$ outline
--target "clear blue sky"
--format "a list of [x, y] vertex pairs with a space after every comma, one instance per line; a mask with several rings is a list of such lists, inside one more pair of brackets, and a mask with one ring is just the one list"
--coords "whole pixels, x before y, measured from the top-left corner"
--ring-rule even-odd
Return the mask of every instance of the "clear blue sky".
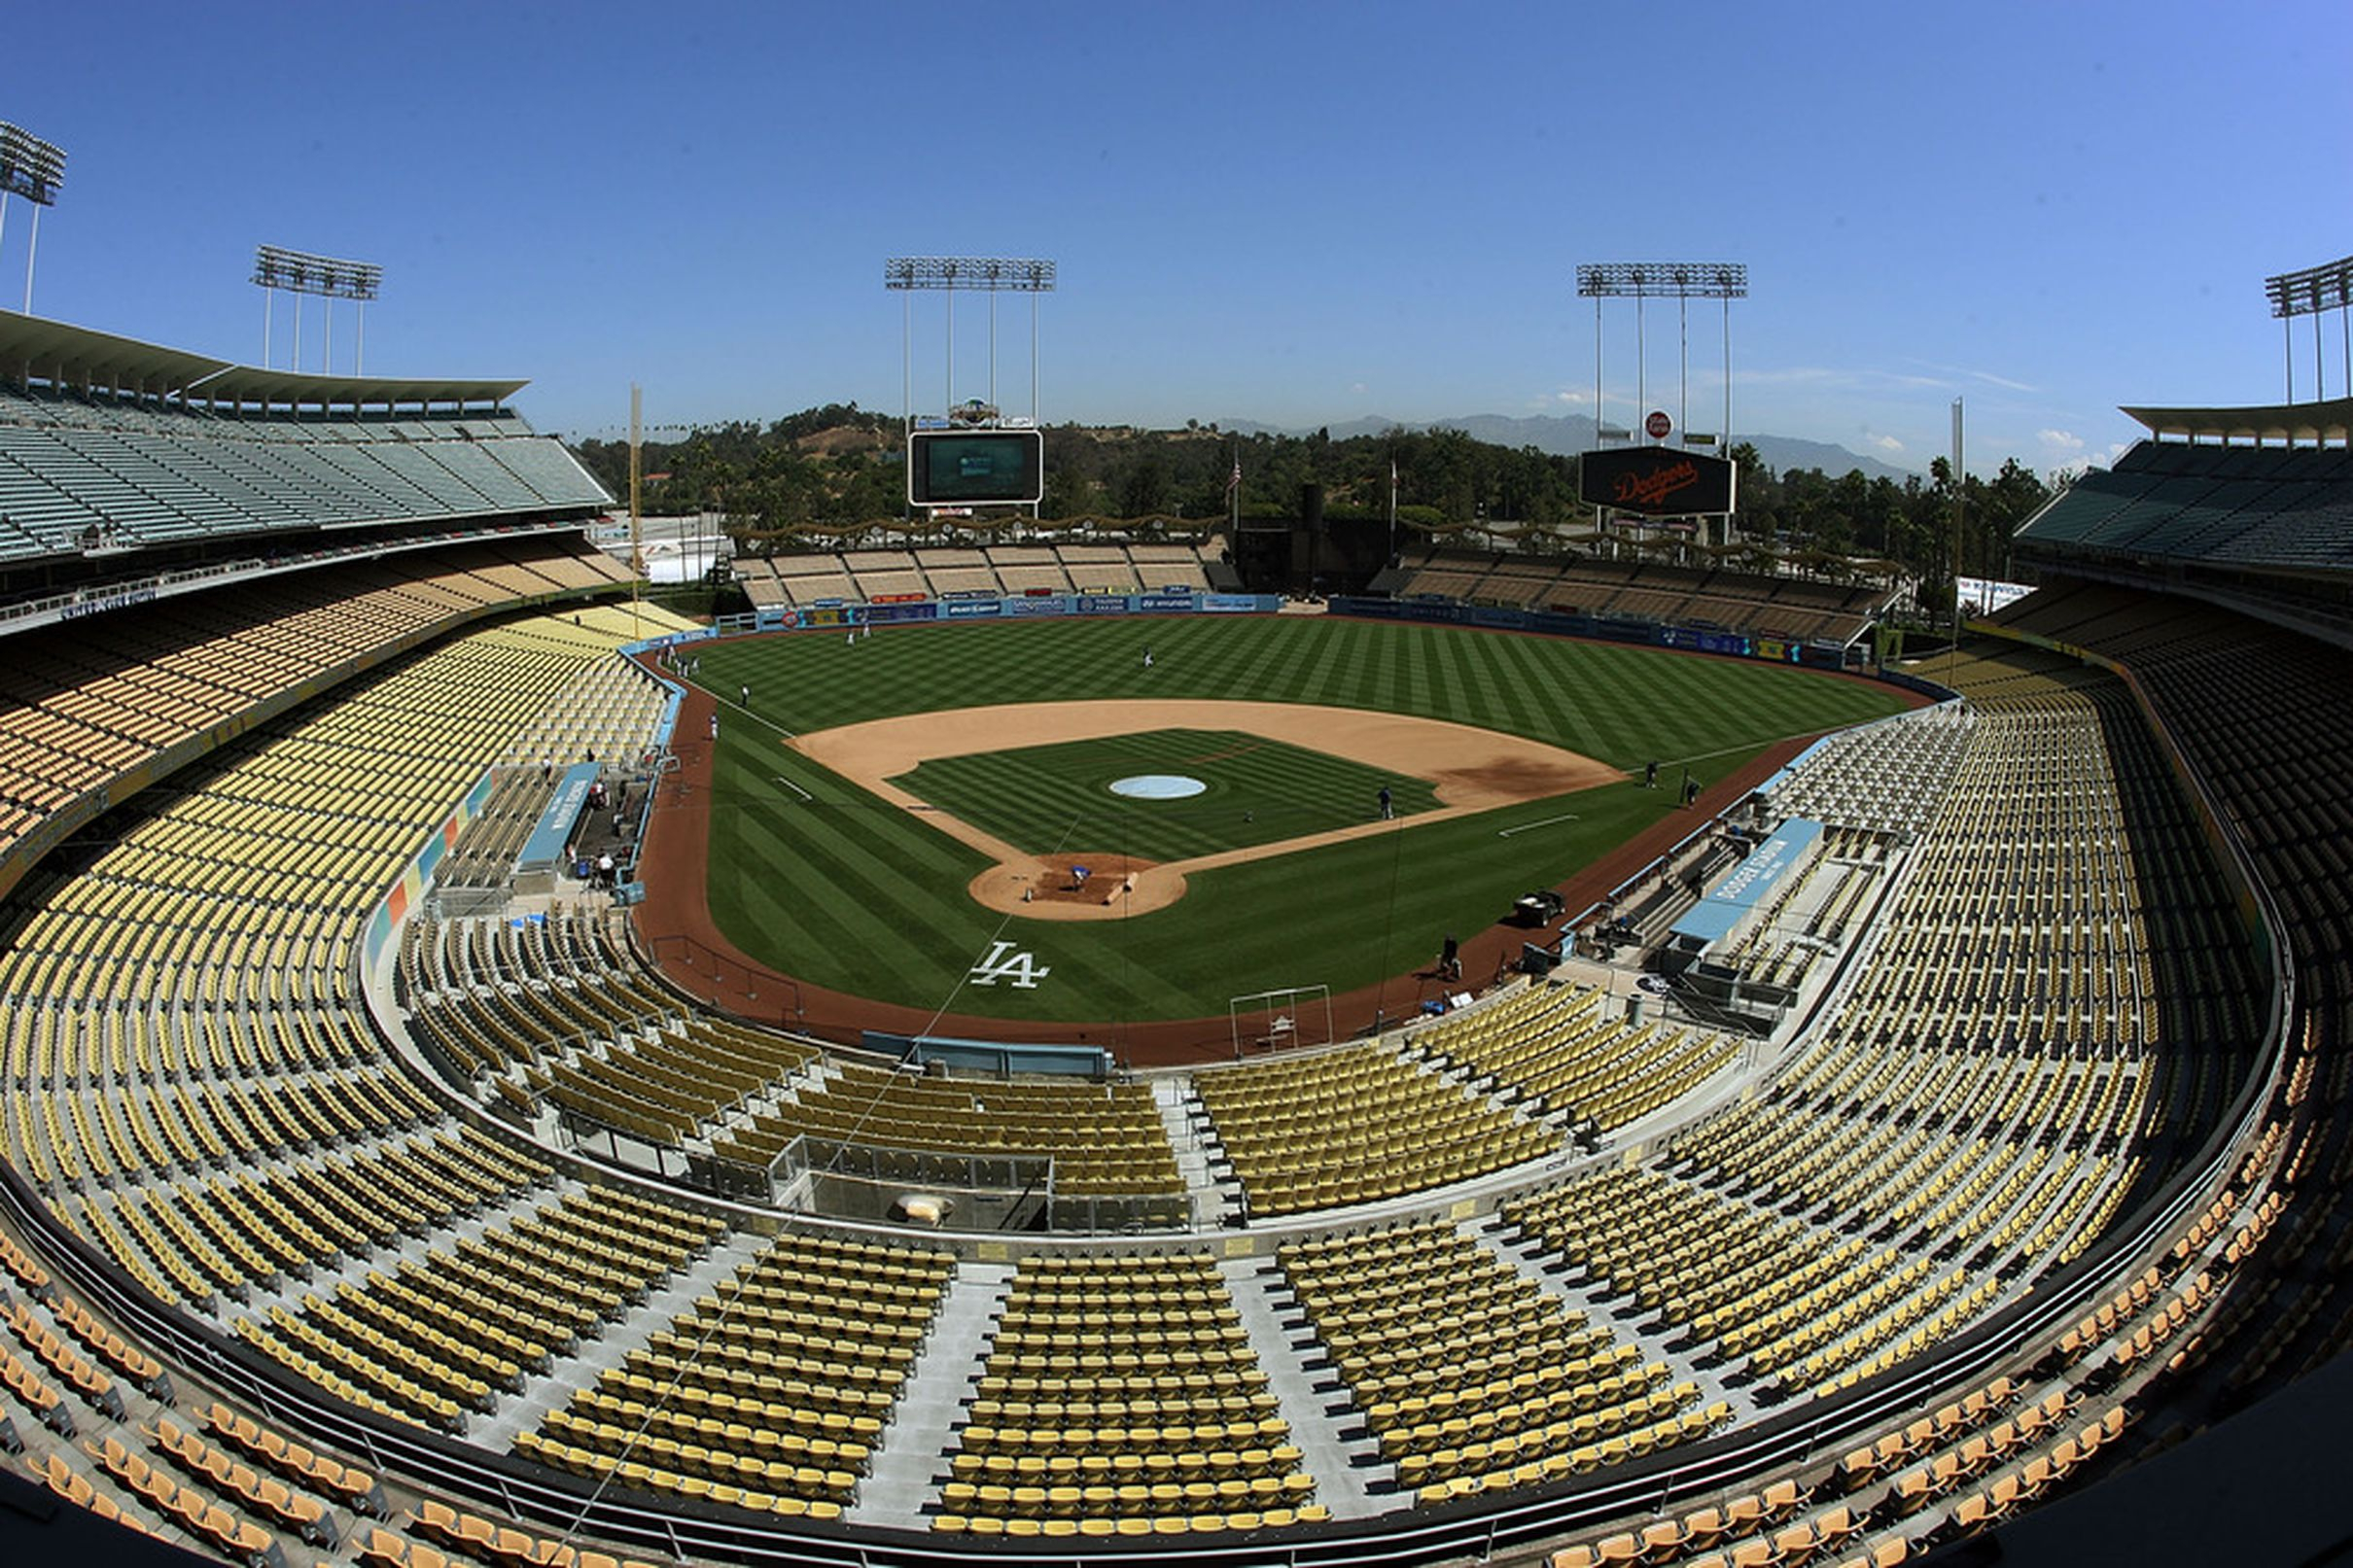
[[[1284, 425], [1592, 410], [1595, 314], [1572, 287], [1580, 261], [1744, 261], [1754, 292], [1732, 315], [1734, 428], [1811, 437], [1919, 470], [1948, 446], [1951, 399], [1967, 398], [1971, 469], [2015, 455], [2040, 470], [2105, 456], [2136, 434], [2119, 402], [2269, 402], [2283, 396], [2283, 336], [2262, 298], [2264, 277], [2353, 252], [2344, 199], [2353, 37], [2340, 3], [1627, 5], [1244, 4], [112, 4], [24, 5], [13, 17], [0, 115], [68, 151], [65, 190], [40, 226], [36, 313], [252, 363], [262, 358], [263, 294], [247, 282], [257, 242], [381, 262], [385, 292], [366, 320], [369, 373], [533, 378], [519, 404], [542, 429], [596, 435], [623, 428], [633, 380], [654, 424], [771, 418], [825, 401], [901, 406], [901, 299], [881, 288], [884, 259], [907, 253], [1054, 258], [1062, 287], [1042, 304], [1042, 416], [1101, 423], [1247, 419]], [[1719, 422], [1721, 315], [1695, 306], [1689, 401], [1697, 429]], [[1029, 405], [1028, 301], [1000, 304], [997, 388], [1009, 411]], [[938, 296], [916, 299], [916, 408], [943, 402], [944, 319]], [[958, 296], [955, 395], [987, 392], [987, 306]], [[1609, 415], [1634, 416], [1633, 317], [1624, 305], [1608, 318]], [[1673, 307], [1647, 313], [1649, 401], [1676, 406]], [[0, 304], [20, 304], [30, 208], [12, 200], [0, 248]], [[335, 369], [350, 370], [350, 306], [334, 324]], [[2346, 375], [2334, 317], [2325, 360], [2333, 394]], [[322, 347], [316, 302], [302, 329], [306, 367]], [[2311, 392], [2309, 327], [2299, 335], [2298, 387]], [[273, 357], [287, 359], [292, 325], [279, 296]]]

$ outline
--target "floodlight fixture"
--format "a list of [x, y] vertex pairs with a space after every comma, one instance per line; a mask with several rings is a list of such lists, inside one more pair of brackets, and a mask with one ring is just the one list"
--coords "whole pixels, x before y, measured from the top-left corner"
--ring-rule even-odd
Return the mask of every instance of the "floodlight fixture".
[[0, 122], [0, 195], [15, 194], [40, 205], [53, 205], [57, 189], [62, 186], [65, 153], [54, 144], [28, 133], [13, 123]]
[[[365, 304], [379, 297], [383, 268], [376, 263], [329, 257], [268, 245], [258, 245], [251, 282], [264, 289], [265, 302], [263, 365], [269, 365], [271, 306], [277, 290], [321, 296], [326, 302], [326, 358], [331, 359], [333, 303], [336, 299], [353, 300], [360, 327], [354, 372], [359, 375], [364, 360]], [[296, 303], [294, 359], [299, 368], [300, 306], [299, 297]]]
[[32, 227], [27, 250], [24, 314], [31, 314], [34, 271], [41, 208], [54, 204], [57, 189], [62, 186], [65, 153], [55, 144], [30, 134], [13, 123], [0, 122], [0, 234], [4, 234], [7, 196], [14, 194], [33, 203]]
[[998, 406], [996, 383], [996, 296], [1001, 293], [1027, 294], [1032, 297], [1031, 423], [1037, 420], [1038, 322], [1037, 296], [1057, 289], [1057, 262], [1049, 259], [926, 256], [888, 258], [884, 270], [884, 288], [906, 296], [902, 303], [902, 413], [911, 434], [913, 428], [911, 353], [912, 295], [919, 291], [946, 292], [946, 394], [942, 406], [954, 406], [954, 293], [961, 288], [990, 294], [989, 372], [988, 405]]
[[903, 257], [885, 261], [885, 287], [891, 290], [953, 290], [958, 288], [1031, 293], [1053, 292], [1057, 283], [1057, 264], [1053, 260], [1028, 259], [945, 257]]
[[1744, 262], [1602, 262], [1579, 264], [1576, 268], [1577, 292], [1582, 296], [1738, 298], [1747, 296], [1748, 281]]
[[263, 287], [362, 301], [377, 298], [383, 274], [380, 264], [327, 257], [267, 245], [257, 246], [253, 282]]
[[2321, 357], [2322, 331], [2321, 316], [2331, 310], [2339, 312], [2344, 324], [2348, 396], [2353, 396], [2353, 256], [2331, 262], [2267, 278], [2265, 285], [2272, 315], [2283, 322], [2283, 341], [2287, 346], [2287, 402], [2295, 402], [2291, 320], [2307, 315], [2313, 318], [2316, 398], [2325, 397], [2325, 378]]
[[1647, 417], [1646, 356], [1644, 341], [1645, 302], [1654, 296], [1677, 301], [1682, 355], [1681, 414], [1676, 423], [1688, 438], [1688, 302], [1695, 298], [1723, 300], [1723, 363], [1724, 384], [1723, 426], [1715, 439], [1720, 451], [1731, 441], [1730, 300], [1748, 296], [1749, 281], [1745, 263], [1734, 261], [1684, 261], [1580, 262], [1575, 269], [1577, 295], [1596, 300], [1596, 370], [1595, 414], [1598, 430], [1608, 428], [1602, 418], [1602, 300], [1629, 296], [1635, 301], [1637, 358], [1637, 423]]

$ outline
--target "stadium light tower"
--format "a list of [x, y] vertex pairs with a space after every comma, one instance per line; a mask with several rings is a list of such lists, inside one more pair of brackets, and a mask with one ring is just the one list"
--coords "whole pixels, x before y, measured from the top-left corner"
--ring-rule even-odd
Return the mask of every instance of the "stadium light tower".
[[297, 295], [292, 367], [299, 369], [300, 295], [309, 294], [323, 296], [326, 319], [322, 372], [332, 373], [332, 304], [335, 298], [353, 299], [358, 316], [358, 342], [355, 351], [355, 377], [363, 372], [365, 303], [378, 297], [383, 268], [377, 264], [303, 253], [268, 245], [258, 246], [252, 282], [264, 290], [265, 300], [263, 366], [269, 366], [271, 309], [275, 292], [281, 288]]
[[34, 136], [12, 123], [0, 122], [0, 233], [4, 233], [7, 195], [18, 195], [33, 204], [32, 228], [28, 242], [23, 312], [29, 316], [32, 310], [34, 269], [41, 208], [54, 204], [57, 190], [61, 187], [65, 154], [58, 146]]
[[1038, 415], [1038, 296], [1057, 287], [1057, 264], [1053, 260], [1034, 259], [936, 257], [901, 257], [885, 261], [885, 289], [902, 293], [902, 413], [912, 431], [911, 314], [913, 291], [940, 290], [947, 294], [946, 400], [942, 412], [955, 401], [954, 371], [954, 292], [960, 288], [987, 292], [990, 297], [989, 404], [996, 406], [996, 296], [1003, 292], [1027, 293], [1031, 297], [1031, 424], [1036, 425]]
[[2313, 321], [2315, 356], [2315, 401], [2325, 398], [2325, 377], [2322, 357], [2322, 315], [2331, 309], [2339, 312], [2345, 334], [2347, 396], [2353, 398], [2353, 256], [2321, 265], [2266, 278], [2265, 289], [2273, 316], [2282, 320], [2287, 380], [2287, 402], [2295, 402], [2293, 363], [2292, 319], [2309, 315]]
[[[1608, 432], [1602, 416], [1602, 300], [1611, 297], [1634, 298], [1637, 334], [1637, 402], [1647, 406], [1644, 304], [1651, 296], [1677, 300], [1682, 348], [1682, 378], [1678, 421], [1688, 444], [1688, 302], [1693, 298], [1712, 298], [1724, 301], [1723, 353], [1724, 388], [1723, 427], [1713, 440], [1720, 445], [1729, 442], [1731, 419], [1729, 301], [1748, 296], [1748, 282], [1745, 263], [1715, 261], [1581, 263], [1576, 267], [1577, 293], [1596, 301], [1596, 378], [1595, 416], [1599, 439], [1607, 439]], [[1637, 422], [1645, 409], [1637, 407]]]

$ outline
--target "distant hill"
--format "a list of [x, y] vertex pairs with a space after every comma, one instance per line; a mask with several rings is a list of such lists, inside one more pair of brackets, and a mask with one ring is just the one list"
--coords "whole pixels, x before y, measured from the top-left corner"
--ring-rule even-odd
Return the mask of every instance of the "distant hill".
[[[1376, 417], [1327, 427], [1334, 440], [1380, 435], [1391, 429], [1457, 429], [1476, 439], [1513, 449], [1531, 446], [1550, 455], [1575, 455], [1596, 446], [1596, 421], [1585, 415], [1513, 417], [1491, 413], [1415, 423]], [[1833, 478], [1858, 469], [1869, 478], [1884, 477], [1898, 483], [1922, 475], [1833, 444], [1794, 437], [1752, 434], [1733, 436], [1754, 444], [1768, 466], [1777, 473], [1816, 468]], [[1284, 429], [1243, 420], [1219, 420], [1218, 429], [1243, 434], [1308, 435], [1313, 429]]]

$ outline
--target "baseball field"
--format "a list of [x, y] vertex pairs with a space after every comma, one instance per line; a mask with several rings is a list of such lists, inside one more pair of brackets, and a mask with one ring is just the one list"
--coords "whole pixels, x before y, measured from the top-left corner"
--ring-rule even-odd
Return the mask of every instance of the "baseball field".
[[[923, 1010], [1009, 1020], [1127, 1022], [1223, 1015], [1232, 997], [1279, 987], [1325, 985], [1336, 994], [1426, 966], [1445, 936], [1485, 930], [1522, 891], [1558, 883], [1676, 810], [1682, 777], [1722, 778], [1773, 744], [1897, 712], [1903, 700], [1871, 683], [1765, 665], [1602, 644], [1316, 616], [1196, 617], [888, 626], [860, 639], [811, 631], [704, 647], [695, 680], [716, 699], [720, 732], [698, 811], [708, 816], [707, 902], [723, 937], [755, 962], [812, 985]], [[1641, 787], [1649, 762], [1660, 763], [1660, 788]]]

